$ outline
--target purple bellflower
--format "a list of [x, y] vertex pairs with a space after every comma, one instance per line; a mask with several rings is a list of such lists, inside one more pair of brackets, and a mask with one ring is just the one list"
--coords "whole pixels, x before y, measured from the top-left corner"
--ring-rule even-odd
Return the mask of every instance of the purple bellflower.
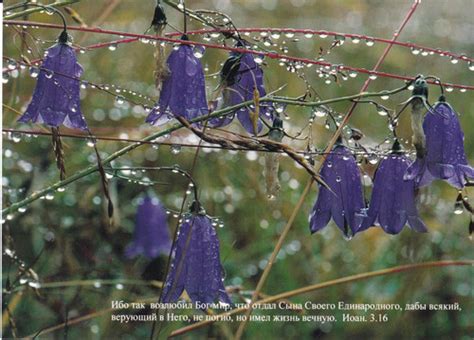
[[220, 262], [219, 240], [210, 218], [201, 211], [198, 203], [194, 202], [191, 208], [191, 212], [183, 217], [183, 222], [180, 227], [179, 232], [172, 251], [172, 257], [170, 269], [165, 284], [162, 299], [163, 302], [174, 302], [178, 300], [184, 289], [194, 303], [213, 303], [217, 299], [225, 303], [231, 304], [231, 300], [226, 292], [223, 282], [223, 269]]
[[37, 83], [31, 101], [28, 106], [25, 113], [17, 120], [24, 123], [31, 121], [35, 123], [43, 123], [52, 127], [58, 127], [62, 124], [70, 128], [87, 130], [87, 124], [81, 112], [80, 103], [80, 82], [78, 78], [82, 75], [83, 71], [81, 66], [77, 61], [75, 50], [67, 43], [67, 33], [63, 32], [59, 39], [58, 43], [47, 50], [45, 54], [46, 55], [39, 70]]
[[416, 231], [421, 232], [426, 232], [427, 230], [423, 222], [419, 217], [417, 212], [415, 196], [415, 184], [413, 180], [404, 180], [403, 177], [407, 169], [411, 162], [409, 158], [402, 153], [400, 145], [397, 140], [394, 144], [392, 153], [386, 158], [381, 161], [376, 171], [371, 200], [367, 214], [359, 231], [364, 230], [372, 226], [376, 223], [381, 226], [386, 233], [392, 234], [396, 234], [400, 233], [407, 221], [410, 227]]
[[320, 173], [321, 177], [328, 185], [331, 188], [332, 192], [323, 186], [319, 186], [319, 192], [317, 200], [310, 215], [310, 231], [314, 233], [324, 228], [332, 217], [336, 224], [346, 237], [351, 237], [358, 231], [365, 215], [365, 206], [362, 192], [360, 172], [354, 157], [348, 148], [338, 143], [333, 150], [328, 156], [324, 163]]
[[[192, 46], [183, 44], [174, 49], [170, 54], [167, 60], [167, 64], [170, 72], [164, 81], [158, 102], [145, 120], [152, 125], [160, 125], [166, 123], [175, 116], [179, 116], [184, 118], [188, 121], [204, 115], [208, 115], [208, 110], [203, 69], [199, 59], [194, 54]], [[187, 36], [183, 36], [181, 40], [188, 40]]]
[[445, 180], [453, 186], [459, 189], [463, 188], [467, 182], [468, 178], [474, 179], [474, 168], [468, 164], [464, 148], [464, 135], [458, 119], [457, 114], [442, 96], [439, 101], [432, 110], [427, 113], [424, 119], [423, 128], [426, 138], [426, 156], [422, 158], [417, 158], [415, 162], [409, 167], [405, 175], [406, 180], [415, 180], [417, 187], [425, 186], [431, 183], [435, 179], [440, 179]]
[[152, 259], [161, 254], [168, 255], [170, 251], [172, 242], [170, 236], [167, 220], [167, 216], [166, 211], [159, 201], [156, 197], [147, 196], [140, 199], [136, 215], [134, 235], [134, 239], [127, 247], [125, 251], [125, 257], [132, 258], [140, 254]]
[[[211, 126], [220, 127], [227, 125], [232, 122], [235, 114], [242, 125], [250, 134], [256, 134], [262, 130], [263, 125], [259, 118], [262, 117], [268, 119], [272, 119], [272, 106], [258, 103], [258, 111], [255, 107], [255, 101], [256, 97], [261, 98], [267, 94], [264, 86], [263, 71], [255, 59], [254, 54], [244, 53], [231, 53], [230, 57], [226, 61], [221, 72], [221, 80], [224, 86], [223, 93], [223, 105], [224, 107], [237, 105], [247, 101], [254, 101], [254, 104], [242, 107], [232, 114], [212, 119], [210, 121]], [[242, 46], [241, 43], [236, 46]], [[251, 116], [258, 114], [256, 117]]]

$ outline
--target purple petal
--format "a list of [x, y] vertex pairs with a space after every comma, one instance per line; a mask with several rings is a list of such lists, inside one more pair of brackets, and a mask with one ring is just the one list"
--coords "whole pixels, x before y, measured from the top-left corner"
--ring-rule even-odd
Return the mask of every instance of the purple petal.
[[413, 229], [419, 231], [423, 222], [419, 219], [416, 207], [415, 194], [415, 184], [413, 179], [406, 179], [409, 169], [415, 169], [414, 173], [423, 169], [423, 161], [419, 160], [410, 166], [410, 161], [406, 156], [398, 154], [391, 154], [380, 163], [375, 175], [374, 186], [368, 212], [369, 218], [364, 223], [363, 229], [376, 221], [388, 234], [399, 234], [408, 220], [414, 223]]
[[325, 227], [328, 223], [331, 217], [331, 205], [332, 199], [331, 195], [334, 195], [325, 188], [320, 188], [320, 192], [319, 192], [317, 200], [312, 210], [310, 217], [310, 229], [312, 233], [314, 233], [320, 230]]
[[177, 49], [172, 51], [169, 56], [167, 62], [170, 74], [164, 81], [158, 102], [147, 117], [146, 122], [156, 125], [162, 124], [168, 120], [172, 116], [180, 116], [188, 120], [191, 120], [209, 113], [206, 98], [204, 74], [200, 60], [194, 56], [192, 47], [187, 45], [180, 45]]
[[423, 125], [424, 130], [426, 137], [427, 152], [426, 159], [427, 167], [432, 177], [448, 181], [453, 186], [459, 189], [463, 188], [466, 182], [466, 175], [470, 176], [458, 168], [460, 166], [468, 166], [466, 155], [464, 149], [464, 136], [456, 113], [448, 103], [440, 102], [436, 104], [434, 109], [426, 114]]
[[146, 196], [140, 203], [137, 210], [134, 237], [133, 242], [126, 248], [125, 255], [130, 258], [140, 254], [144, 255], [149, 258], [154, 258], [161, 254], [169, 254], [171, 247], [171, 239], [167, 222], [167, 217], [165, 209], [162, 206], [157, 198]]
[[27, 108], [25, 113], [20, 117], [18, 121], [26, 123], [30, 121], [37, 123], [43, 123], [53, 127], [57, 127], [63, 124], [68, 127], [86, 130], [87, 126], [86, 122], [81, 112], [80, 101], [80, 82], [77, 78], [81, 76], [83, 71], [82, 67], [78, 64], [75, 52], [73, 48], [66, 44], [58, 43], [47, 50], [46, 55], [40, 69], [37, 82], [32, 99]]
[[320, 176], [326, 182], [333, 192], [331, 192], [324, 187], [320, 187], [318, 199], [313, 209], [310, 221], [310, 228], [312, 232], [322, 229], [327, 224], [328, 218], [328, 210], [336, 224], [345, 234], [347, 225], [355, 235], [362, 222], [360, 215], [365, 206], [363, 199], [362, 192], [360, 174], [358, 167], [352, 154], [346, 147], [339, 145], [328, 156], [321, 170]]
[[[219, 244], [216, 232], [209, 217], [197, 214], [190, 216], [181, 226], [172, 260], [172, 265], [165, 284], [163, 301], [168, 302], [176, 301], [184, 288], [193, 302], [211, 303], [218, 299], [230, 304], [230, 299], [227, 294], [223, 282], [223, 271], [220, 263]], [[174, 293], [174, 285], [179, 292]]]

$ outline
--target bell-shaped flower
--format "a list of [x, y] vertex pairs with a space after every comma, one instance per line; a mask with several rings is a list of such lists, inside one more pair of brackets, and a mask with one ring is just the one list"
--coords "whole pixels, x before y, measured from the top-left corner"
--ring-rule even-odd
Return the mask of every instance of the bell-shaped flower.
[[415, 184], [413, 180], [403, 180], [404, 175], [411, 162], [409, 158], [402, 153], [397, 140], [394, 145], [392, 153], [380, 162], [375, 174], [374, 185], [367, 215], [361, 227], [358, 231], [364, 230], [372, 226], [376, 223], [382, 227], [384, 231], [390, 234], [399, 234], [407, 222], [413, 230], [420, 232], [426, 232], [427, 230], [423, 222], [418, 215], [415, 196]]
[[365, 207], [362, 190], [360, 172], [354, 157], [348, 148], [338, 143], [325, 160], [320, 173], [322, 179], [330, 187], [332, 191], [320, 185], [317, 200], [310, 215], [310, 229], [312, 233], [319, 231], [327, 225], [331, 217], [345, 236], [349, 238], [357, 232], [365, 215]]
[[195, 202], [191, 208], [192, 212], [183, 217], [183, 222], [180, 226], [179, 232], [172, 251], [172, 256], [170, 269], [165, 284], [162, 299], [163, 302], [174, 302], [178, 300], [184, 289], [194, 303], [212, 303], [219, 300], [230, 305], [231, 301], [224, 288], [223, 277], [224, 273], [220, 261], [219, 241], [211, 219], [204, 212], [200, 211], [199, 204]]
[[256, 60], [261, 57], [248, 53], [232, 53], [225, 63], [221, 72], [221, 78], [223, 89], [223, 103], [222, 107], [234, 106], [252, 100], [252, 104], [247, 105], [230, 114], [210, 120], [210, 125], [216, 127], [221, 127], [229, 124], [236, 114], [242, 126], [251, 134], [256, 134], [261, 131], [263, 125], [260, 118], [272, 119], [273, 115], [273, 107], [269, 104], [262, 103], [258, 100], [266, 95], [266, 91], [264, 85], [263, 72], [259, 64]]
[[459, 189], [463, 188], [469, 179], [474, 179], [474, 168], [468, 164], [464, 148], [464, 134], [461, 128], [457, 114], [451, 106], [442, 97], [432, 110], [429, 111], [424, 118], [423, 127], [426, 138], [426, 157], [418, 159], [409, 167], [405, 175], [406, 180], [415, 180], [417, 187], [428, 185], [435, 179], [440, 179], [445, 180], [453, 186]]
[[160, 202], [157, 197], [151, 197], [147, 195], [139, 200], [138, 208], [136, 214], [134, 235], [133, 240], [127, 247], [125, 251], [125, 257], [132, 258], [140, 254], [150, 258], [155, 258], [161, 254], [168, 255], [170, 251], [172, 242], [170, 236], [167, 220], [167, 216], [166, 211]]
[[[169, 74], [164, 81], [162, 87], [158, 102], [147, 117], [146, 122], [156, 125], [160, 125], [165, 123], [176, 116], [182, 117], [189, 120], [208, 114], [208, 110], [203, 69], [200, 61], [194, 54], [192, 46], [183, 44], [174, 48], [167, 60], [167, 65], [169, 70]], [[188, 40], [186, 36], [182, 36], [182, 40]]]
[[81, 65], [77, 61], [75, 50], [67, 43], [67, 33], [65, 38], [61, 38], [57, 44], [49, 48], [45, 53], [45, 57], [39, 70], [37, 83], [31, 101], [28, 106], [25, 113], [20, 117], [18, 121], [26, 123], [30, 121], [37, 123], [43, 123], [52, 127], [58, 127], [62, 124], [70, 128], [87, 130], [87, 124], [81, 112], [80, 101], [80, 82], [79, 78], [83, 72]]

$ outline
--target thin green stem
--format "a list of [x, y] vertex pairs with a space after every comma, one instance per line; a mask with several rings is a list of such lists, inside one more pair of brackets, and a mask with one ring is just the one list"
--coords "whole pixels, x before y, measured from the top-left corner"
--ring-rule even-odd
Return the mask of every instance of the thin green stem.
[[[27, 15], [41, 11], [43, 11], [46, 9], [39, 7], [35, 8], [32, 8], [18, 12], [17, 12], [7, 15], [3, 17], [3, 20], [9, 20], [26, 15]], [[81, 0], [69, 0], [65, 1], [57, 1], [46, 6], [51, 7], [58, 7], [70, 5], [78, 2]], [[8, 11], [8, 8], [4, 9]]]
[[[125, 285], [132, 285], [149, 286], [158, 288], [162, 288], [162, 282], [154, 280], [149, 281], [129, 279], [91, 279], [87, 280], [76, 280], [66, 281], [48, 282], [40, 283], [38, 289], [46, 289], [65, 288], [83, 286], [94, 286], [98, 284], [102, 286], [109, 285], [116, 285], [120, 284]], [[21, 291], [27, 288], [26, 284], [18, 287], [13, 291]]]
[[[28, 205], [49, 193], [66, 186], [97, 171], [98, 165], [92, 165], [61, 181], [57, 182], [40, 190], [33, 193], [26, 198], [3, 209], [2, 214], [8, 219], [10, 214], [14, 213], [20, 208]], [[261, 102], [276, 102], [302, 106], [315, 107], [344, 101], [348, 101], [359, 98], [376, 97], [395, 94], [407, 89], [407, 85], [390, 91], [386, 90], [379, 92], [364, 92], [352, 95], [314, 102], [309, 102], [299, 101], [292, 99], [275, 99], [271, 97], [265, 97], [261, 98]], [[152, 134], [144, 138], [139, 142], [127, 146], [113, 153], [101, 161], [105, 165], [144, 144], [160, 137], [171, 133], [183, 127], [183, 125], [178, 123], [168, 128]], [[233, 112], [243, 107], [253, 104], [252, 100], [215, 111], [209, 115], [199, 117], [190, 121], [191, 123], [195, 123], [222, 116], [228, 113]]]

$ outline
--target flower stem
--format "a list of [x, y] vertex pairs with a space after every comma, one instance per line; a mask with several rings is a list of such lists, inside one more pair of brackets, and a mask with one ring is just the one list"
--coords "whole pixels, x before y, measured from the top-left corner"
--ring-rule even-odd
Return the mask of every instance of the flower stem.
[[[13, 13], [5, 16], [4, 15], [3, 20], [9, 20], [26, 15], [27, 15], [41, 11], [44, 11], [45, 9], [41, 7], [34, 7], [36, 8], [32, 8], [18, 12]], [[70, 5], [78, 2], [81, 0], [68, 0], [66, 1], [57, 1], [53, 3], [47, 5], [47, 7], [58, 7]], [[8, 11], [10, 7], [6, 7], [3, 11]]]

